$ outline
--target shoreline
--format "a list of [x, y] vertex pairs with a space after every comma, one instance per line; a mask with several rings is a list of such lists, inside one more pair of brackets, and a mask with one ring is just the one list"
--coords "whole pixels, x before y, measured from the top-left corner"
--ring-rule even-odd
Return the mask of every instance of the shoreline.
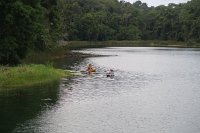
[[[57, 59], [62, 58], [70, 59], [71, 58], [79, 59], [91, 57], [101, 57], [105, 55], [86, 54], [77, 52], [73, 52], [72, 50], [79, 50], [87, 48], [93, 48], [114, 47], [164, 47], [185, 48], [200, 48], [200, 44], [192, 45], [188, 46], [187, 43], [170, 41], [109, 41], [99, 42], [77, 41], [71, 41], [65, 42], [67, 41], [61, 43], [63, 44], [58, 46], [54, 49], [48, 50], [49, 51], [35, 52], [30, 52], [30, 54], [23, 60], [22, 65], [21, 65], [17, 67], [12, 67], [0, 66], [0, 73], [1, 71], [0, 80], [0, 90], [3, 86], [3, 88], [13, 88], [28, 87], [33, 86], [39, 84], [52, 82], [61, 79], [63, 75], [64, 76], [69, 77], [73, 75], [73, 73], [68, 72], [66, 75], [66, 70], [57, 69], [52, 67], [52, 63]], [[41, 75], [43, 72], [48, 71], [48, 73], [55, 73], [59, 70], [60, 74], [51, 76], [47, 75]], [[31, 69], [34, 69], [34, 71], [40, 70], [42, 67], [43, 71], [37, 72], [34, 74], [35, 79], [31, 78], [33, 73], [30, 73]], [[28, 71], [26, 71], [19, 73], [16, 71], [13, 72], [13, 70], [21, 69], [22, 67], [22, 70], [24, 66]], [[9, 74], [6, 75], [3, 71], [5, 70], [3, 69], [9, 69], [10, 73], [6, 70]], [[36, 80], [41, 76], [45, 77], [41, 80]], [[25, 74], [26, 76], [22, 78], [20, 76], [22, 75]], [[14, 84], [13, 82], [17, 81], [18, 79], [19, 81]], [[15, 77], [13, 81], [10, 78]], [[46, 65], [39, 65], [41, 64], [48, 64]], [[49, 63], [51, 67], [48, 66]], [[20, 80], [24, 80], [23, 82], [21, 81]], [[48, 70], [50, 69], [51, 71]]]
[[168, 41], [160, 41], [154, 40], [144, 41], [140, 40], [140, 41], [94, 41], [60, 41], [57, 47], [53, 49], [44, 51], [38, 52], [31, 51], [25, 59], [23, 59], [22, 63], [26, 64], [30, 64], [34, 63], [39, 64], [43, 63], [42, 64], [46, 61], [52, 61], [52, 62], [57, 59], [64, 58], [80, 58], [97, 57], [102, 55], [85, 54], [76, 52], [72, 52], [72, 50], [80, 50], [88, 48], [95, 48], [114, 47], [163, 47], [182, 48], [200, 48], [200, 43], [191, 44], [185, 43], [187, 42]]
[[1, 71], [0, 80], [0, 90], [3, 89], [7, 89], [22, 88], [35, 86], [39, 85], [43, 85], [57, 81], [58, 81], [63, 77], [69, 77], [73, 76], [73, 73], [69, 71], [54, 68], [51, 66], [39, 65], [33, 64], [31, 65], [22, 65], [14, 67], [0, 67], [0, 73]]
[[95, 48], [112, 47], [167, 47], [184, 48], [200, 48], [200, 43], [184, 42], [173, 41], [169, 41], [151, 40], [140, 40], [138, 41], [62, 41], [59, 46], [65, 48], [69, 50], [78, 50], [86, 48]]
[[110, 55], [103, 55], [93, 54], [89, 54], [78, 52], [69, 52], [65, 54], [65, 58], [79, 58], [77, 59], [83, 58], [96, 57], [101, 57], [108, 56]]

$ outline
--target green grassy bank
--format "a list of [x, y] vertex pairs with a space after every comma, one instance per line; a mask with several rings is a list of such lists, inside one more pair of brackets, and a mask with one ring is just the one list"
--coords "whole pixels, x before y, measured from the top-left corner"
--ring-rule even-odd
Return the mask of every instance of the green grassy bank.
[[56, 69], [50, 66], [40, 65], [20, 65], [22, 66], [11, 67], [7, 67], [1, 66], [0, 69], [0, 89], [5, 88], [10, 88], [23, 87], [27, 87], [41, 84], [53, 82], [57, 80], [58, 82], [60, 78], [64, 76], [72, 76], [72, 73], [68, 72], [70, 71], [65, 71], [60, 69]]

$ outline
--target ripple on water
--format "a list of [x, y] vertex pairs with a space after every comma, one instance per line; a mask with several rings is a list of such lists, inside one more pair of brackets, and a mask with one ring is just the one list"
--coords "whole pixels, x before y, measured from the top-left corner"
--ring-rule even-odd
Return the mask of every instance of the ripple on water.
[[[113, 133], [130, 133], [134, 132], [139, 133], [196, 133], [200, 132], [200, 121], [199, 117], [200, 109], [200, 91], [199, 87], [200, 79], [200, 73], [199, 68], [200, 64], [199, 59], [200, 53], [199, 51], [195, 51], [166, 48], [106, 48], [104, 49], [97, 49], [87, 50], [96, 52], [97, 54], [102, 53], [108, 55], [120, 55], [113, 57], [99, 57], [86, 59], [77, 66], [72, 67], [71, 69], [79, 71], [85, 70], [85, 64], [90, 63], [97, 67], [98, 72], [96, 74], [88, 75], [83, 73], [81, 76], [75, 77], [69, 80], [62, 81], [60, 87], [59, 99], [57, 104], [49, 110], [47, 110], [36, 118], [19, 125], [16, 131], [21, 132], [53, 133], [57, 132], [82, 133], [100, 133], [104, 132]], [[115, 76], [113, 79], [105, 77], [105, 71], [110, 68], [113, 68], [115, 72]]]
[[[150, 82], [157, 80], [158, 80], [158, 76], [156, 75], [139, 73], [135, 72], [128, 72], [117, 70], [115, 70], [115, 77], [111, 78], [106, 77], [106, 70], [108, 70], [108, 68], [97, 68], [98, 72], [90, 75], [85, 73], [84, 73], [80, 76], [76, 77], [72, 79], [71, 80], [70, 84], [66, 83], [67, 82], [62, 82], [61, 89], [62, 90], [66, 93], [68, 93], [69, 97], [67, 97], [65, 101], [76, 102], [83, 100], [92, 100], [93, 98], [98, 99], [104, 97], [110, 97], [116, 95], [122, 94], [123, 93], [127, 93], [131, 91], [135, 91], [136, 94], [137, 90], [141, 89]], [[84, 66], [78, 66], [80, 67], [75, 69], [80, 71], [84, 69]]]

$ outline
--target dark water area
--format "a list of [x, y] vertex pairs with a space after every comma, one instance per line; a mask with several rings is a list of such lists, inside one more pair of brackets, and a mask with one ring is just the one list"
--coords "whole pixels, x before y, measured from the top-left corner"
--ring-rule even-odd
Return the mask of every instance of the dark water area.
[[[71, 79], [62, 79], [59, 84], [54, 84], [47, 87], [30, 88], [13, 91], [4, 91], [0, 93], [0, 128], [1, 132], [27, 133], [27, 132], [36, 133], [100, 133], [104, 132], [109, 133], [131, 133], [135, 132], [140, 133], [200, 133], [200, 67], [200, 49], [159, 48], [145, 48], [141, 47], [135, 48], [122, 48], [116, 47], [114, 48], [88, 49], [79, 52], [85, 53], [103, 55], [110, 55], [108, 56], [93, 57], [79, 60], [73, 59], [69, 60], [63, 59], [55, 60], [54, 65], [59, 68], [68, 69], [82, 72], [85, 68], [87, 64], [91, 63], [98, 71], [94, 74], [89, 75], [84, 73]], [[110, 69], [113, 69], [115, 74], [114, 78], [106, 78], [106, 71]]]
[[51, 83], [53, 84], [43, 86], [28, 88], [12, 90], [4, 90], [0, 92], [0, 131], [3, 133], [11, 132], [17, 126], [23, 123], [27, 120], [34, 118], [44, 111], [44, 110], [49, 109], [54, 105], [55, 105], [58, 99], [58, 90], [59, 84], [57, 83]]
[[[36, 117], [44, 112], [44, 111], [49, 110], [54, 106], [55, 106], [60, 96], [59, 90], [60, 83], [58, 82], [54, 82], [56, 83], [51, 83], [49, 84], [36, 86], [29, 88], [20, 88], [9, 90], [11, 89], [6, 89], [6, 88], [0, 91], [0, 133], [6, 133], [15, 132], [14, 129], [27, 121]], [[70, 69], [71, 66], [76, 65], [77, 65], [77, 62], [80, 62], [80, 59], [76, 59], [70, 58], [72, 59], [61, 58], [63, 59], [58, 59], [53, 62], [54, 67], [64, 69]], [[48, 63], [44, 61], [40, 61], [40, 63], [44, 64]], [[69, 81], [65, 82], [66, 83]]]

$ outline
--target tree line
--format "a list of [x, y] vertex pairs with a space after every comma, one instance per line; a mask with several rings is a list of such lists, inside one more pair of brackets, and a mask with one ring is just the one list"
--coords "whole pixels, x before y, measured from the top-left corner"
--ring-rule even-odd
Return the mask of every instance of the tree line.
[[145, 3], [138, 1], [132, 4], [128, 2], [115, 0], [66, 0], [67, 6], [65, 10], [65, 25], [67, 35], [65, 36], [69, 40], [91, 40], [95, 41], [110, 40], [160, 40], [192, 41], [200, 42], [200, 0], [192, 0], [187, 3], [183, 4], [174, 4], [172, 3], [167, 6], [162, 5], [157, 7], [150, 7]]
[[0, 3], [0, 64], [16, 64], [20, 62], [20, 60], [26, 56], [29, 50], [43, 50], [49, 48], [53, 46], [57, 40], [61, 38], [63, 28], [62, 5], [63, 4], [61, 0], [1, 0]]
[[123, 1], [113, 0], [0, 0], [0, 64], [14, 64], [19, 62], [26, 55], [29, 50], [44, 50], [55, 46], [57, 41], [61, 39], [67, 40], [94, 41], [119, 40], [171, 40], [187, 42], [200, 42], [200, 0], [192, 0], [183, 4], [175, 4], [171, 3], [167, 6], [162, 5], [157, 7], [149, 6], [145, 3], [138, 1], [131, 3]]

